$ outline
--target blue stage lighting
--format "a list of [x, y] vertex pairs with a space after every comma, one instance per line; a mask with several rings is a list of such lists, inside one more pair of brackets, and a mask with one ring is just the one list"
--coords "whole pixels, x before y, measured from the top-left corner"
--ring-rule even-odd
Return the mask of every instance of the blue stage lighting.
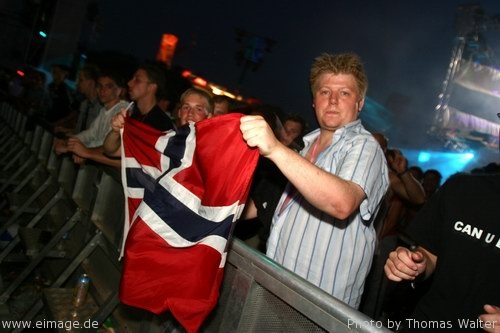
[[472, 153], [466, 153], [464, 154], [463, 154], [465, 159], [470, 160], [474, 158], [476, 156]]
[[473, 161], [475, 157], [475, 153], [472, 151], [462, 153], [433, 151], [422, 151], [406, 149], [402, 149], [403, 154], [407, 158], [409, 166], [418, 166], [424, 170], [435, 169], [441, 173], [443, 177], [443, 181], [453, 174], [465, 171], [468, 164]]
[[431, 154], [427, 152], [420, 152], [418, 156], [418, 162], [420, 163], [424, 163], [429, 161], [431, 157]]

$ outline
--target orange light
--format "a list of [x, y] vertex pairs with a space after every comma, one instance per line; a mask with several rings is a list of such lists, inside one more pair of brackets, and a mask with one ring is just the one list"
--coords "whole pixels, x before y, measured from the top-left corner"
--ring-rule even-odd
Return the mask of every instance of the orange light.
[[192, 81], [196, 84], [204, 87], [207, 86], [207, 81], [201, 78], [202, 77], [197, 77]]
[[213, 94], [216, 95], [223, 95], [224, 92], [220, 89], [216, 87], [212, 86], [211, 89]]
[[16, 71], [16, 72], [19, 76], [24, 77], [25, 75], [25, 73], [23, 71], [19, 70]]
[[192, 74], [192, 72], [188, 70], [185, 70], [181, 73], [182, 77], [187, 78], [191, 76]]
[[164, 63], [168, 66], [170, 67], [171, 65], [175, 50], [177, 42], [178, 42], [178, 37], [172, 34], [166, 34], [166, 33], [162, 35], [162, 37], [159, 49], [157, 53], [156, 59]]

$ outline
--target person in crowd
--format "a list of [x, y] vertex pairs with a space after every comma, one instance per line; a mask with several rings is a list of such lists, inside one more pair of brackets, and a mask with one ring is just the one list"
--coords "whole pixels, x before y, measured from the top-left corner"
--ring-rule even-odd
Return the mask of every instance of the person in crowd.
[[268, 104], [264, 104], [260, 105], [251, 106], [248, 110], [240, 112], [249, 115], [258, 115], [262, 116], [272, 129], [275, 136], [277, 138], [280, 140], [282, 139], [283, 131], [283, 125], [281, 121], [281, 117], [280, 117], [283, 113], [280, 107]]
[[79, 105], [79, 110], [77, 115], [76, 112], [72, 112], [66, 117], [57, 122], [54, 131], [56, 132], [67, 134], [78, 133], [90, 127], [90, 125], [100, 112], [102, 106], [97, 95], [97, 83], [100, 73], [98, 66], [88, 64], [79, 70], [77, 78], [77, 89], [83, 98]]
[[429, 200], [406, 229], [406, 233], [411, 242], [406, 246], [401, 246], [391, 252], [384, 268], [386, 276], [393, 282], [411, 281], [417, 290], [421, 281], [431, 276], [433, 279], [427, 291], [419, 301], [410, 317], [402, 322], [405, 326], [404, 331], [429, 331], [429, 324], [434, 322], [434, 331], [441, 329], [456, 331], [467, 328], [472, 331], [500, 332], [500, 291], [498, 287], [498, 278], [500, 271], [500, 211], [497, 207], [500, 200], [500, 173], [487, 175], [461, 174], [452, 176]]
[[475, 168], [470, 171], [471, 174], [481, 174], [496, 173], [500, 173], [500, 163], [491, 162], [486, 165], [481, 167]]
[[[261, 156], [255, 172], [250, 193], [251, 198], [256, 210], [256, 218], [250, 219], [236, 225], [235, 230], [235, 236], [246, 241], [247, 244], [254, 247], [260, 251], [266, 254], [266, 244], [269, 236], [273, 215], [282, 194], [288, 181], [284, 175], [273, 162]], [[284, 138], [285, 134], [284, 125], [282, 124], [278, 115], [282, 113], [281, 109], [270, 105], [264, 105], [251, 109], [248, 114], [262, 115], [272, 129], [275, 136], [284, 144], [290, 148], [299, 151], [301, 150], [295, 139], [299, 138], [303, 148], [302, 133], [307, 125], [303, 117], [290, 115], [285, 117], [285, 122], [289, 125], [291, 137]]]
[[157, 103], [159, 108], [170, 118], [172, 122], [174, 122], [174, 118], [170, 111], [172, 107], [171, 98], [166, 94], [162, 94], [159, 98]]
[[75, 163], [81, 164], [87, 159], [95, 161], [99, 163], [116, 167], [120, 167], [120, 160], [110, 158], [104, 155], [102, 146], [105, 138], [111, 129], [111, 118], [118, 113], [121, 109], [126, 107], [128, 103], [120, 99], [122, 89], [124, 89], [124, 82], [117, 75], [110, 73], [104, 73], [98, 78], [97, 89], [98, 97], [103, 106], [98, 115], [87, 130], [82, 131], [66, 140], [57, 139], [54, 146], [58, 154], [72, 152]]
[[390, 188], [387, 199], [388, 203], [387, 211], [384, 219], [381, 224], [380, 239], [382, 239], [389, 235], [396, 235], [397, 229], [400, 224], [405, 222], [405, 215], [408, 209], [412, 207], [420, 207], [426, 201], [426, 196], [423, 188], [419, 181], [414, 178], [408, 167], [408, 161], [399, 149], [388, 149], [388, 139], [381, 133], [372, 133], [374, 137], [380, 145], [385, 154], [389, 168], [389, 174]]
[[422, 185], [424, 189], [426, 196], [427, 199], [433, 194], [437, 191], [441, 184], [442, 177], [441, 173], [437, 170], [433, 169], [429, 169], [424, 172], [422, 180]]
[[213, 115], [214, 117], [224, 115], [229, 113], [231, 107], [231, 103], [229, 98], [227, 96], [223, 95], [216, 95], [213, 97], [214, 109]]
[[52, 75], [52, 82], [48, 85], [49, 99], [49, 108], [44, 116], [45, 120], [51, 124], [55, 124], [58, 121], [68, 116], [71, 112], [74, 99], [72, 90], [68, 86], [65, 81], [67, 77], [70, 69], [66, 66], [61, 64], [54, 64], [51, 69]]
[[[421, 209], [422, 205], [423, 204], [413, 204], [409, 203], [406, 208], [407, 208], [407, 210], [404, 216], [404, 224], [411, 222], [414, 218], [417, 212]], [[420, 184], [422, 184], [423, 180], [424, 171], [418, 166], [409, 166], [408, 170], [416, 181]], [[427, 200], [427, 195], [425, 195], [425, 200]], [[422, 185], [422, 189], [423, 189], [423, 185]], [[425, 194], [425, 189], [424, 192]]]
[[[372, 223], [388, 187], [387, 165], [382, 150], [370, 133], [364, 128], [357, 116], [363, 107], [367, 88], [367, 79], [360, 57], [354, 54], [322, 54], [313, 63], [310, 77], [313, 105], [319, 128], [304, 137], [305, 147], [300, 154], [287, 147], [276, 138], [267, 122], [260, 116], [242, 116], [240, 126], [243, 137], [249, 146], [258, 148], [261, 155], [272, 160], [289, 181], [275, 212], [267, 245], [267, 256], [354, 308], [358, 308], [366, 277], [369, 271], [376, 244], [376, 234]], [[253, 214], [250, 207], [246, 217]]]
[[388, 149], [388, 138], [381, 133], [377, 132], [371, 134], [380, 145], [385, 154], [389, 169], [389, 189], [384, 199], [383, 205], [375, 223], [379, 241], [379, 244], [374, 256], [373, 265], [367, 280], [365, 291], [362, 304], [360, 308], [362, 312], [373, 318], [378, 318], [381, 314], [383, 304], [387, 294], [395, 292], [393, 288], [388, 288], [384, 280], [384, 273], [383, 268], [386, 260], [390, 252], [397, 247], [398, 239], [398, 232], [408, 223], [409, 213], [413, 209], [418, 210], [424, 203], [426, 199], [424, 190], [419, 181], [415, 179], [409, 170], [407, 160], [399, 149]]
[[192, 87], [194, 88], [189, 88], [181, 95], [178, 109], [177, 114], [178, 112], [177, 125], [182, 127], [190, 122], [197, 122], [206, 119], [211, 118], [213, 114], [213, 110], [214, 106], [213, 102], [212, 97], [209, 93], [201, 89], [196, 88]]
[[25, 92], [26, 87], [25, 86], [25, 78], [19, 75], [6, 75], [6, 78], [7, 84], [5, 88], [8, 93], [9, 99], [11, 99], [11, 102], [15, 102], [17, 100], [22, 97]]
[[[165, 85], [165, 74], [163, 69], [153, 64], [142, 64], [136, 71], [132, 79], [128, 81], [129, 95], [131, 100], [135, 102], [134, 107], [130, 115], [133, 118], [161, 131], [166, 131], [174, 128], [174, 124], [167, 114], [157, 105], [158, 97], [164, 93]], [[112, 118], [111, 130], [108, 134], [103, 144], [104, 152], [109, 156], [120, 156], [121, 139], [119, 130], [123, 127], [124, 120], [127, 115], [124, 108], [119, 113]]]
[[306, 130], [307, 126], [305, 119], [298, 115], [288, 115], [283, 122], [283, 132], [281, 138], [281, 142], [285, 145], [299, 152], [304, 146], [302, 138]]
[[20, 111], [27, 115], [26, 129], [30, 131], [34, 129], [38, 119], [43, 119], [50, 106], [50, 101], [47, 88], [46, 87], [46, 74], [33, 68], [27, 68], [25, 71], [25, 76], [23, 77], [15, 78], [22, 84], [19, 88], [18, 95], [13, 95], [8, 98], [13, 106]]
[[[251, 188], [249, 195], [251, 199], [250, 203], [255, 205], [255, 218], [250, 218], [239, 223], [235, 226], [234, 235], [243, 240], [249, 245], [264, 253], [266, 252], [266, 245], [275, 209], [288, 181], [275, 164], [265, 157], [260, 156], [256, 170], [255, 170]], [[270, 126], [274, 134], [282, 143], [283, 127], [280, 120], [281, 109], [275, 106], [269, 105], [259, 105], [248, 110], [242, 113], [262, 116]]]
[[422, 183], [424, 171], [423, 173], [423, 169], [418, 166], [410, 166], [408, 169], [409, 171], [413, 176], [419, 183]]
[[25, 113], [30, 116], [43, 114], [44, 110], [47, 110], [49, 103], [48, 96], [48, 92], [45, 86], [46, 82], [46, 76], [43, 72], [33, 69], [26, 70], [25, 83], [25, 88], [22, 95], [17, 99], [16, 104], [20, 111]]

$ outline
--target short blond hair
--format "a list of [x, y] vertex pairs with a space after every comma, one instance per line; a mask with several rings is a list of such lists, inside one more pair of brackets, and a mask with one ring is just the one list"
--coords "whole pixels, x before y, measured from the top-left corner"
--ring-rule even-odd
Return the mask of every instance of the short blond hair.
[[333, 54], [324, 53], [315, 59], [311, 67], [310, 78], [311, 91], [314, 95], [318, 88], [317, 85], [319, 76], [326, 73], [337, 74], [350, 74], [354, 76], [361, 99], [365, 98], [366, 93], [368, 86], [368, 81], [361, 59], [358, 55], [353, 53]]
[[191, 87], [184, 91], [180, 97], [180, 102], [179, 106], [183, 106], [181, 105], [184, 104], [184, 100], [190, 95], [196, 95], [200, 96], [206, 100], [207, 104], [207, 110], [208, 114], [212, 114], [213, 112], [214, 106], [213, 99], [211, 94], [205, 90], [193, 87]]

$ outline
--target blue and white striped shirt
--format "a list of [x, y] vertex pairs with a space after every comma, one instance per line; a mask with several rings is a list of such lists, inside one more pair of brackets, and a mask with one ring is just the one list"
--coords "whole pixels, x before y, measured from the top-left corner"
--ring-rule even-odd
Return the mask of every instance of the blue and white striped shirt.
[[[353, 307], [358, 309], [365, 281], [370, 268], [376, 241], [376, 234], [372, 223], [377, 213], [382, 199], [388, 188], [388, 174], [385, 157], [379, 145], [369, 132], [365, 130], [360, 121], [357, 120], [335, 131], [331, 144], [317, 157], [315, 165], [341, 178], [358, 184], [364, 191], [366, 195], [358, 210], [345, 220], [340, 220], [326, 214], [313, 206], [297, 193], [280, 214], [281, 207], [291, 188], [289, 183], [283, 194], [274, 215], [267, 247], [267, 256], [329, 293]], [[319, 134], [319, 128], [303, 138], [307, 144], [300, 154], [305, 155]]]

